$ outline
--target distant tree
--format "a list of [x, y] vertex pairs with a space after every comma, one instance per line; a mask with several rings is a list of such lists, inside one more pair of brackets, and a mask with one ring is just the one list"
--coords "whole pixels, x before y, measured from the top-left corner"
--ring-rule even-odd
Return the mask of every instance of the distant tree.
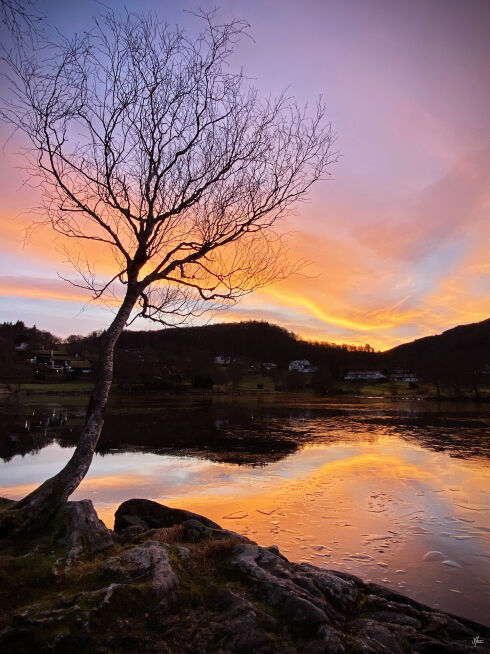
[[32, 372], [26, 363], [25, 359], [21, 353], [15, 351], [16, 340], [14, 335], [16, 330], [14, 329], [18, 326], [18, 322], [17, 325], [12, 325], [11, 333], [0, 338], [0, 380], [7, 383], [12, 389], [18, 389], [21, 382], [31, 381], [32, 376]]
[[[109, 12], [90, 32], [72, 39], [62, 38], [30, 53], [25, 43], [10, 56], [11, 101], [3, 106], [2, 116], [30, 139], [34, 152], [30, 171], [42, 190], [46, 224], [70, 243], [65, 253], [82, 277], [78, 284], [91, 291], [94, 299], [107, 298], [118, 307], [113, 321], [102, 336], [99, 369], [80, 439], [72, 458], [63, 469], [16, 505], [25, 517], [55, 510], [75, 489], [88, 471], [99, 436], [113, 375], [113, 349], [124, 327], [138, 315], [171, 326], [201, 313], [209, 303], [222, 305], [290, 273], [292, 269], [272, 227], [326, 172], [333, 159], [331, 130], [321, 101], [310, 114], [286, 96], [262, 101], [241, 73], [232, 72], [228, 61], [246, 26], [240, 21], [217, 25], [212, 15], [201, 14], [205, 31], [193, 42], [180, 30], [163, 25], [154, 17], [128, 14], [121, 18]], [[116, 269], [112, 278], [98, 283], [93, 267], [72, 244], [87, 241], [105, 252]]]
[[69, 344], [74, 344], [78, 343], [83, 340], [83, 336], [78, 334], [70, 334], [66, 339], [66, 343]]
[[447, 379], [447, 369], [444, 360], [437, 351], [433, 352], [427, 352], [423, 360], [420, 361], [418, 368], [421, 377], [427, 382], [431, 384], [434, 388], [436, 398], [439, 399], [442, 397], [442, 387], [445, 379]]
[[324, 366], [320, 366], [312, 375], [312, 386], [315, 391], [320, 394], [324, 394], [331, 390], [335, 385], [334, 377], [328, 367]]

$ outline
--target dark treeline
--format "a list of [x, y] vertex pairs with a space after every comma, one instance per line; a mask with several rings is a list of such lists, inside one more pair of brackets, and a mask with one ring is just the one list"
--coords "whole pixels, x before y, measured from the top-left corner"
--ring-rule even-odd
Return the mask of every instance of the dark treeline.
[[272, 362], [285, 368], [292, 359], [308, 359], [317, 366], [327, 364], [331, 366], [355, 365], [369, 366], [374, 361], [373, 350], [369, 345], [361, 347], [310, 342], [303, 340], [279, 326], [259, 321], [250, 321], [237, 323], [225, 323], [195, 327], [169, 329], [158, 331], [125, 331], [119, 345], [120, 349], [133, 349], [149, 347], [159, 352], [164, 352], [172, 359], [176, 360], [187, 357], [191, 351], [203, 352], [213, 357], [219, 355], [228, 355], [234, 358], [240, 357], [259, 362]]
[[446, 331], [439, 335], [424, 337], [409, 343], [403, 344], [383, 353], [384, 356], [402, 363], [413, 361], [420, 362], [432, 356], [440, 356], [453, 358], [460, 355], [476, 362], [489, 362], [490, 352], [490, 319], [479, 322], [455, 327]]
[[26, 377], [26, 372], [24, 363], [25, 357], [21, 348], [28, 346], [30, 350], [43, 349], [47, 350], [53, 347], [61, 340], [49, 332], [37, 329], [36, 326], [28, 327], [20, 320], [15, 323], [0, 323], [0, 381], [17, 382], [24, 381]]
[[[307, 359], [318, 369], [314, 376], [313, 385], [320, 390], [325, 390], [341, 379], [347, 367], [369, 368], [375, 365], [374, 350], [368, 345], [361, 347], [304, 341], [281, 327], [264, 322], [250, 321], [238, 323], [224, 323], [197, 327], [171, 328], [155, 331], [125, 331], [120, 338], [115, 352], [115, 379], [122, 384], [135, 381], [135, 375], [142, 384], [164, 375], [164, 381], [178, 381], [177, 377], [192, 381], [193, 386], [207, 388], [229, 382], [235, 387], [251, 369], [258, 371], [262, 363], [275, 363], [279, 369], [267, 373], [271, 380], [271, 385], [282, 390], [294, 390], [303, 387], [308, 378], [298, 373], [286, 374], [289, 362], [296, 359]], [[70, 348], [82, 348], [86, 351], [95, 352], [100, 334], [93, 334], [81, 341], [71, 336]], [[220, 355], [230, 357], [231, 365], [219, 368], [214, 363], [214, 358]]]
[[421, 338], [399, 346], [381, 354], [387, 365], [393, 364], [402, 367], [410, 367], [416, 369], [420, 377], [433, 385], [436, 395], [440, 395], [442, 387], [451, 388], [455, 396], [461, 395], [464, 388], [470, 388], [477, 398], [480, 394], [480, 386], [490, 386], [490, 319], [480, 322], [456, 327], [446, 331], [440, 335]]
[[[305, 341], [277, 325], [256, 321], [142, 331], [125, 330], [118, 343], [115, 360], [115, 379], [122, 385], [136, 382], [148, 385], [157, 380], [176, 385], [187, 379], [196, 387], [210, 388], [214, 385], [230, 382], [235, 386], [252, 370], [259, 371], [261, 363], [275, 363], [277, 370], [267, 372], [273, 387], [287, 390], [301, 387], [307, 379], [317, 390], [329, 390], [339, 385], [348, 370], [377, 370], [388, 376], [397, 368], [412, 370], [422, 381], [430, 383], [436, 395], [449, 394], [456, 396], [469, 392], [478, 398], [482, 386], [488, 386], [490, 357], [490, 320], [453, 328], [440, 335], [422, 338], [384, 352], [375, 352], [371, 346], [355, 346]], [[69, 355], [87, 358], [96, 366], [101, 332], [94, 332], [86, 337], [73, 335], [62, 341], [50, 333], [27, 327], [20, 322], [0, 324], [0, 374], [3, 381], [23, 381], [26, 373], [22, 366], [27, 354], [18, 347], [27, 342], [27, 352], [61, 346]], [[287, 372], [289, 361], [306, 358], [317, 370], [311, 377]], [[214, 357], [219, 355], [230, 357], [232, 364], [226, 367], [215, 366]]]

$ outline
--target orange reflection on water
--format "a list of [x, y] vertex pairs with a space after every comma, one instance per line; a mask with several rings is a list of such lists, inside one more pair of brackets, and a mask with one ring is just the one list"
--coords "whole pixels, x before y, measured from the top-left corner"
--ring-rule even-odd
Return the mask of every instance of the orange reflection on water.
[[[464, 461], [404, 443], [382, 438], [377, 441], [343, 447], [343, 459], [325, 461], [336, 446], [309, 446], [281, 462], [267, 466], [259, 476], [236, 466], [221, 464], [212, 484], [189, 483], [176, 489], [161, 488], [162, 482], [155, 484], [151, 498], [174, 507], [184, 508], [206, 515], [225, 527], [244, 534], [263, 545], [276, 544], [288, 558], [359, 575], [364, 579], [383, 583], [423, 601], [460, 614], [466, 612], [485, 622], [490, 602], [490, 503], [490, 472], [484, 460], [475, 459]], [[97, 505], [100, 516], [110, 525], [116, 505]], [[440, 561], [424, 561], [424, 554], [435, 550], [441, 552], [444, 559], [456, 565], [444, 564]], [[201, 461], [203, 468], [210, 466], [209, 462]], [[126, 479], [119, 480], [127, 488]]]
[[[143, 497], [206, 515], [225, 527], [242, 533], [263, 545], [276, 544], [288, 558], [348, 572], [392, 587], [430, 605], [486, 622], [490, 613], [490, 472], [485, 458], [460, 459], [428, 449], [394, 435], [388, 436], [380, 429], [375, 433], [347, 433], [340, 430], [326, 443], [308, 445], [291, 455], [262, 467], [239, 466], [190, 457], [127, 452], [95, 458], [89, 474], [72, 499], [90, 498], [106, 524], [112, 527], [114, 513], [119, 504], [132, 497]], [[0, 495], [20, 498], [35, 487], [34, 483], [0, 487]], [[439, 561], [425, 561], [424, 554], [436, 550], [444, 556]]]

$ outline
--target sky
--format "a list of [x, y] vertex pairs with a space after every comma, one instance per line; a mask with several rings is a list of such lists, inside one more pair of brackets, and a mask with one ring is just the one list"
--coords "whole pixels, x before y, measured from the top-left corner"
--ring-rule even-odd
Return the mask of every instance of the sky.
[[[238, 17], [249, 22], [251, 39], [242, 40], [232, 62], [241, 67], [263, 95], [277, 95], [285, 88], [302, 103], [314, 103], [321, 93], [326, 101], [340, 156], [327, 181], [318, 183], [308, 197], [280, 225], [295, 256], [307, 258], [309, 265], [302, 273], [255, 292], [230, 309], [208, 317], [211, 321], [268, 320], [305, 338], [338, 343], [369, 344], [381, 350], [461, 324], [483, 320], [490, 316], [490, 4], [487, 0], [348, 0], [344, 2], [328, 0], [222, 0], [218, 15], [223, 21]], [[3, 155], [0, 161], [0, 321], [22, 321], [62, 336], [104, 328], [111, 320], [110, 309], [90, 302], [88, 296], [59, 278], [70, 273], [49, 229], [36, 232], [25, 246], [24, 238], [40, 193], [24, 180], [21, 138], [5, 125], [0, 126]], [[105, 0], [108, 7], [133, 11], [154, 10], [162, 19], [193, 31], [196, 20], [189, 11], [214, 8], [217, 3], [204, 0], [154, 0], [118, 2]], [[103, 12], [101, 4], [90, 0], [78, 4], [47, 0], [40, 5], [49, 22], [65, 34], [88, 28], [92, 17]], [[152, 328], [141, 320], [132, 328]]]

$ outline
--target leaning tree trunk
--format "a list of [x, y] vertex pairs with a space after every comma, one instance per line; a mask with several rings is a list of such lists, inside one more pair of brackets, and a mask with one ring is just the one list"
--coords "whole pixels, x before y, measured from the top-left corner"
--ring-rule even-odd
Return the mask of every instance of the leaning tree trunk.
[[128, 288], [125, 298], [112, 323], [106, 332], [101, 348], [100, 363], [94, 388], [91, 395], [87, 410], [85, 422], [76, 448], [71, 458], [62, 470], [12, 507], [12, 511], [21, 511], [27, 523], [44, 521], [64, 503], [82, 481], [90, 466], [101, 431], [104, 419], [104, 410], [106, 406], [113, 377], [113, 358], [115, 345], [127, 322], [138, 296], [138, 290], [134, 288]]

